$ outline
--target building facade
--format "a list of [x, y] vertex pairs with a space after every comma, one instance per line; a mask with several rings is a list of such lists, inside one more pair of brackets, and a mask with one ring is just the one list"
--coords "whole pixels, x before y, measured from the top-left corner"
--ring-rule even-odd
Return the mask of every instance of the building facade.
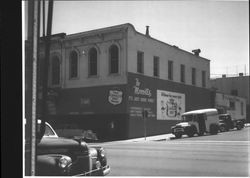
[[[97, 133], [99, 138], [125, 139], [138, 137], [146, 135], [153, 135], [165, 133], [169, 133], [171, 126], [180, 120], [180, 114], [188, 110], [207, 108], [214, 106], [210, 90], [210, 60], [199, 56], [199, 52], [194, 54], [155, 39], [150, 36], [148, 30], [146, 34], [138, 33], [131, 24], [123, 24], [115, 26], [70, 35], [62, 34], [53, 36], [52, 40], [49, 67], [49, 93], [48, 108], [51, 124], [56, 123], [55, 127], [66, 125], [74, 124], [83, 129], [90, 129]], [[40, 62], [45, 57], [42, 49], [40, 55]], [[42, 42], [40, 47], [43, 49]]]
[[246, 101], [246, 117], [248, 124], [250, 121], [250, 115], [249, 94], [250, 89], [249, 91], [250, 76], [244, 76], [243, 73], [240, 73], [238, 77], [228, 77], [224, 76], [221, 78], [219, 78], [211, 80], [211, 87], [218, 92], [223, 93], [227, 95], [230, 95], [240, 97], [245, 99]]
[[215, 108], [217, 108], [220, 114], [221, 113], [229, 113], [231, 116], [233, 120], [242, 120], [246, 121], [246, 99], [241, 97], [235, 96], [217, 92], [216, 94], [215, 101]]

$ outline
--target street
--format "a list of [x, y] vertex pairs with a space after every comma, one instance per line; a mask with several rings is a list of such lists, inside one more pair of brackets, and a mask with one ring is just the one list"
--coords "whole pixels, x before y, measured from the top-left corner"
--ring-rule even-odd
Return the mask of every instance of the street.
[[247, 127], [239, 131], [235, 130], [218, 134], [218, 135], [197, 136], [190, 138], [185, 138], [169, 140], [159, 141], [122, 142], [113, 142], [100, 144], [106, 149], [108, 157], [108, 162], [111, 167], [111, 172], [108, 176], [225, 176], [242, 176], [246, 177], [250, 175], [249, 170], [250, 154], [249, 156], [250, 138], [250, 127]]

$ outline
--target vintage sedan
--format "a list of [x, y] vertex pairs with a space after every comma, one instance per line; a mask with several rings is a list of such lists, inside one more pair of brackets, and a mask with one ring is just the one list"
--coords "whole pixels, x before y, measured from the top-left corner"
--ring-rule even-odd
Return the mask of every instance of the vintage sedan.
[[107, 163], [107, 160], [105, 151], [102, 147], [98, 146], [89, 146], [87, 143], [80, 139], [70, 139], [59, 137], [51, 126], [47, 123], [45, 123], [45, 132], [41, 140], [37, 146], [37, 166], [36, 175], [41, 176], [85, 176], [89, 175], [96, 176], [100, 175], [103, 176], [107, 175], [110, 171], [110, 167]]

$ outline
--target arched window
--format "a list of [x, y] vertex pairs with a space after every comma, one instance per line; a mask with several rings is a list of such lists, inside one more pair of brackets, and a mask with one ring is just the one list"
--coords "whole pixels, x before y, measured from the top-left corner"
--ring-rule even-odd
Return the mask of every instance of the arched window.
[[97, 75], [97, 50], [95, 48], [91, 48], [89, 51], [89, 76]]
[[119, 71], [119, 50], [117, 46], [116, 45], [112, 45], [109, 49], [109, 53], [110, 67], [110, 72], [111, 74], [116, 73], [120, 72]]
[[69, 63], [69, 77], [72, 78], [76, 78], [78, 75], [78, 56], [76, 51], [72, 51], [70, 54]]
[[56, 56], [55, 55], [52, 59], [52, 85], [59, 85], [60, 83], [60, 61], [58, 57]]

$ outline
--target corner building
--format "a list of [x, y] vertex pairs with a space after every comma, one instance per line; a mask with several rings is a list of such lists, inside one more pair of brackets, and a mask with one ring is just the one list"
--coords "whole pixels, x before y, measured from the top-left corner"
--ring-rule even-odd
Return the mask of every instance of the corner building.
[[[147, 28], [147, 33], [143, 34], [136, 31], [133, 25], [129, 24], [123, 24], [121, 25], [68, 35], [64, 34], [52, 35], [51, 53], [49, 67], [49, 89], [50, 87], [48, 106], [50, 122], [56, 126], [53, 127], [59, 127], [63, 125], [68, 127], [75, 126], [82, 129], [90, 129], [97, 133], [99, 139], [123, 139], [140, 137], [159, 134], [170, 133], [170, 127], [180, 120], [180, 114], [189, 110], [213, 107], [213, 103], [211, 93], [209, 89], [210, 64], [209, 60], [199, 56], [199, 52], [194, 54], [181, 49], [158, 40], [151, 37]], [[40, 58], [44, 59], [44, 53], [40, 52]], [[148, 113], [144, 118], [143, 111]]]

